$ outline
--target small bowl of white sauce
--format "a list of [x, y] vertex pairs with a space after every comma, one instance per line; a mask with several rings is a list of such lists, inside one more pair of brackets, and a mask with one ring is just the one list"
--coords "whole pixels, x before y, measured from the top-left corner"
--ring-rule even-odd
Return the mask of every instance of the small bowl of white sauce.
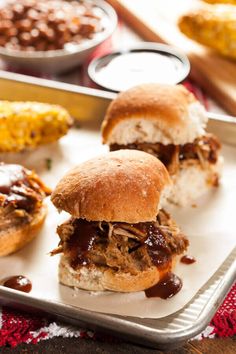
[[171, 46], [157, 43], [142, 42], [130, 48], [123, 49], [97, 58], [91, 62], [88, 68], [88, 73], [93, 82], [94, 82], [101, 87], [111, 91], [118, 92], [126, 90], [134, 86], [145, 83], [177, 84], [182, 82], [188, 75], [190, 71], [190, 64], [186, 55], [179, 50]]

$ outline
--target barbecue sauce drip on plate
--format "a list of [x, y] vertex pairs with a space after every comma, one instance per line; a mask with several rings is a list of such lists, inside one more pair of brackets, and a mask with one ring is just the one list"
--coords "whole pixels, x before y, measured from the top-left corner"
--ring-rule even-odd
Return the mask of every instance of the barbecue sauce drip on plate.
[[196, 259], [194, 257], [187, 255], [183, 255], [185, 256], [182, 256], [180, 260], [182, 264], [183, 263], [188, 265], [191, 264], [192, 264], [196, 262]]
[[32, 284], [30, 280], [27, 277], [20, 275], [16, 276], [13, 276], [6, 279], [2, 284], [5, 288], [6, 287], [16, 290], [28, 293], [30, 292], [32, 288]]
[[0, 193], [5, 194], [10, 194], [13, 186], [18, 185], [21, 181], [26, 182], [26, 176], [23, 167], [19, 165], [9, 164], [10, 165], [0, 164]]
[[150, 288], [145, 290], [145, 294], [147, 298], [158, 297], [163, 299], [167, 299], [172, 297], [178, 293], [181, 289], [183, 284], [182, 285], [182, 280], [176, 275], [170, 272], [169, 272], [155, 285]]

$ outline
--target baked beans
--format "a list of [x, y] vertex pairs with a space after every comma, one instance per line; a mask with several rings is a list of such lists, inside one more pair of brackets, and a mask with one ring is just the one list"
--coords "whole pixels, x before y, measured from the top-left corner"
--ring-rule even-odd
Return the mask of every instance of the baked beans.
[[91, 39], [95, 34], [104, 30], [101, 20], [103, 15], [101, 10], [91, 2], [85, 1], [45, 0], [22, 0], [14, 1], [10, 0], [4, 7], [0, 8], [0, 46], [15, 50], [32, 51], [43, 51], [63, 49], [69, 43], [78, 44], [87, 39]]

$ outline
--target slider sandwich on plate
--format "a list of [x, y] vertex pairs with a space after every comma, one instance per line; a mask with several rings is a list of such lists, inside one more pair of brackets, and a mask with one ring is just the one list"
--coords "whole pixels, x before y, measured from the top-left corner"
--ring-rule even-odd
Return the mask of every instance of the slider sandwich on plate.
[[102, 125], [102, 131], [103, 143], [108, 144], [111, 151], [122, 149], [135, 149], [144, 151], [151, 154], [161, 160], [165, 165], [173, 181], [173, 185], [168, 192], [168, 201], [180, 205], [187, 205], [191, 203], [198, 197], [206, 192], [209, 188], [219, 186], [219, 175], [222, 163], [222, 159], [219, 155], [221, 145], [217, 137], [206, 132], [207, 116], [204, 108], [184, 86], [178, 85], [144, 84], [130, 89], [119, 94], [116, 99], [112, 101], [108, 109]]
[[93, 291], [99, 291], [108, 290], [124, 292], [140, 291], [151, 287], [159, 282], [167, 273], [171, 272], [178, 258], [188, 247], [188, 241], [166, 211], [161, 208], [161, 204], [163, 192], [171, 181], [165, 167], [158, 159], [144, 152], [133, 150], [120, 150], [95, 158], [81, 164], [70, 171], [60, 180], [50, 199], [59, 211], [63, 210], [71, 214], [70, 219], [58, 227], [57, 232], [60, 238], [59, 246], [50, 254], [62, 253], [59, 268], [59, 279], [62, 284]]
[[46, 196], [50, 194], [50, 190], [45, 186], [36, 173], [25, 168], [20, 165], [0, 163], [0, 256], [5, 256], [18, 250], [31, 241], [37, 234], [43, 224], [47, 214], [47, 208], [43, 201]]

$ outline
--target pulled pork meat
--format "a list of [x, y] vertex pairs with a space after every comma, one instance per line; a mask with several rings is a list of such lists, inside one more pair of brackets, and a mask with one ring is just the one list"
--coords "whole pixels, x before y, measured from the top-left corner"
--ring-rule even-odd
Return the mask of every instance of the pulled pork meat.
[[51, 252], [52, 255], [63, 252], [65, 256], [69, 261], [70, 265], [75, 269], [80, 266], [92, 264], [103, 266], [129, 273], [134, 274], [147, 269], [154, 265], [161, 269], [165, 269], [171, 264], [172, 256], [182, 254], [188, 246], [188, 240], [181, 232], [169, 215], [163, 210], [160, 211], [155, 222], [151, 222], [132, 224], [117, 222], [91, 222], [81, 219], [72, 218], [60, 226], [57, 231], [61, 240], [57, 249]]
[[188, 143], [183, 145], [176, 145], [172, 144], [166, 145], [159, 143], [136, 143], [124, 145], [114, 144], [110, 145], [110, 150], [113, 151], [121, 149], [134, 149], [143, 151], [151, 154], [160, 159], [167, 168], [170, 175], [174, 175], [178, 172], [181, 161], [186, 160], [198, 160], [203, 168], [207, 168], [208, 164], [216, 164], [218, 157], [218, 152], [221, 146], [219, 140], [212, 134], [207, 134], [197, 138], [192, 143]]
[[30, 222], [32, 218], [32, 214], [40, 208], [45, 197], [50, 194], [50, 190], [46, 187], [34, 172], [26, 169], [19, 165], [1, 163], [0, 166], [0, 230], [6, 230], [7, 228], [16, 226], [20, 224]]

